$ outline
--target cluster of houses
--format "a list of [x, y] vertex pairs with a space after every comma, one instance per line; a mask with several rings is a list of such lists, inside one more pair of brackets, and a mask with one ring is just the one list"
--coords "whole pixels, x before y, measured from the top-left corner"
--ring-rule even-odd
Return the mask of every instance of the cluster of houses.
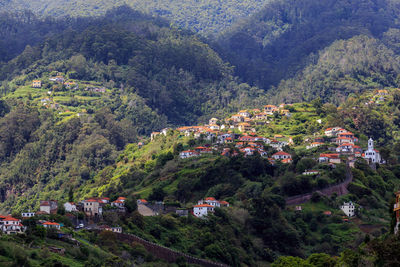
[[[337, 147], [328, 148], [335, 153], [324, 153], [320, 154], [319, 159], [319, 163], [325, 163], [336, 164], [341, 163], [341, 158], [346, 158], [350, 165], [350, 166], [354, 167], [354, 163], [356, 159], [361, 157], [365, 159], [371, 163], [375, 163], [384, 164], [385, 162], [381, 157], [379, 151], [374, 148], [374, 142], [371, 137], [368, 141], [368, 146], [367, 150], [363, 151], [361, 147], [357, 145], [358, 139], [354, 134], [340, 127], [333, 127], [325, 130], [325, 136], [329, 139], [328, 144], [337, 144]], [[307, 148], [312, 148], [327, 144], [325, 143], [323, 138], [319, 138], [309, 146]]]
[[[80, 212], [84, 212], [86, 216], [90, 218], [99, 217], [103, 215], [103, 208], [107, 205], [113, 207], [112, 211], [125, 212], [125, 197], [119, 197], [114, 201], [110, 202], [110, 199], [106, 197], [92, 197], [84, 200], [78, 203], [71, 202], [67, 202], [62, 205], [67, 213]], [[21, 217], [24, 219], [32, 218], [38, 215], [45, 215], [56, 214], [59, 208], [58, 201], [54, 200], [42, 200], [40, 202], [39, 211], [35, 212], [30, 211], [21, 213]], [[26, 228], [22, 225], [21, 220], [13, 218], [10, 216], [0, 216], [0, 228], [4, 233], [11, 234], [24, 232]], [[59, 230], [63, 225], [60, 223], [42, 220], [38, 220], [39, 224], [40, 225], [46, 228]], [[119, 233], [123, 230], [119, 227], [102, 227], [108, 230]]]
[[[186, 126], [175, 129], [185, 136], [192, 136], [197, 139], [201, 137], [212, 141], [212, 145], [209, 144], [180, 152], [180, 158], [183, 159], [198, 157], [207, 154], [219, 154], [225, 156], [238, 156], [240, 152], [246, 156], [257, 154], [269, 159], [273, 165], [278, 161], [285, 163], [292, 163], [292, 157], [289, 153], [283, 152], [283, 147], [294, 144], [292, 138], [285, 138], [284, 136], [277, 134], [272, 138], [268, 138], [257, 135], [255, 129], [249, 127], [259, 120], [268, 120], [268, 116], [277, 113], [287, 115], [291, 114], [287, 109], [283, 109], [288, 105], [282, 103], [280, 106], [266, 105], [262, 112], [258, 109], [254, 109], [249, 111], [243, 110], [222, 121], [215, 118], [211, 118], [208, 125], [200, 126]], [[317, 158], [320, 163], [326, 163], [332, 165], [341, 163], [344, 158], [352, 168], [356, 160], [361, 157], [372, 163], [377, 163], [381, 164], [385, 163], [382, 159], [378, 150], [374, 149], [374, 143], [372, 139], [368, 139], [368, 149], [364, 151], [361, 147], [357, 145], [359, 140], [353, 133], [341, 127], [332, 127], [325, 129], [324, 134], [314, 139], [306, 148], [311, 149], [325, 145], [328, 145], [329, 152], [320, 154]], [[159, 135], [165, 135], [171, 129], [167, 128], [159, 132], [153, 132], [150, 139], [153, 140]], [[265, 151], [265, 146], [269, 146], [276, 149], [277, 153], [270, 155]]]
[[[64, 85], [67, 88], [72, 88], [77, 89], [78, 87], [77, 83], [73, 81], [66, 81], [66, 80], [63, 75], [60, 74], [62, 73], [59, 73], [55, 76], [49, 77], [49, 81]], [[42, 85], [42, 80], [33, 80], [32, 83], [32, 88], [41, 88], [43, 84]]]

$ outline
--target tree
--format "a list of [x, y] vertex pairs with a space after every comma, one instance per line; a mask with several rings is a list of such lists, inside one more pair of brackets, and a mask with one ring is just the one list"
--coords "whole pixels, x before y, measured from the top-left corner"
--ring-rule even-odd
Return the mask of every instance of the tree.
[[271, 264], [271, 267], [312, 267], [314, 266], [308, 263], [304, 260], [298, 257], [288, 256], [281, 256], [275, 261]]
[[131, 213], [137, 210], [137, 200], [135, 196], [133, 195], [129, 195], [125, 201], [124, 204], [128, 212]]
[[73, 193], [73, 189], [74, 188], [70, 187], [68, 195], [69, 199], [69, 202], [73, 202], [74, 200]]
[[149, 196], [149, 200], [152, 201], [163, 201], [166, 194], [163, 189], [162, 187], [155, 187], [157, 188], [153, 188], [152, 192]]
[[297, 135], [293, 137], [293, 141], [295, 145], [301, 145], [303, 141], [303, 136], [301, 135]]

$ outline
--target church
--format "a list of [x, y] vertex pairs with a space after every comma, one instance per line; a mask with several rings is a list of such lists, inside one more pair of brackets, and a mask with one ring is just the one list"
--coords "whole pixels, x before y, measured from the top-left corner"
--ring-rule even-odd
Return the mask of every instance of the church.
[[363, 158], [370, 161], [372, 163], [383, 163], [381, 159], [381, 158], [380, 154], [378, 150], [374, 149], [374, 142], [371, 137], [368, 141], [368, 150], [365, 151], [363, 155]]

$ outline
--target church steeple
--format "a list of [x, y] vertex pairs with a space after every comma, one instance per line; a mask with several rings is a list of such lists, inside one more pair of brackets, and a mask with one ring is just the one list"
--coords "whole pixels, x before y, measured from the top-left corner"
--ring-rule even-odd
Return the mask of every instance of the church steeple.
[[373, 150], [374, 148], [374, 143], [372, 138], [371, 137], [368, 141], [368, 150]]

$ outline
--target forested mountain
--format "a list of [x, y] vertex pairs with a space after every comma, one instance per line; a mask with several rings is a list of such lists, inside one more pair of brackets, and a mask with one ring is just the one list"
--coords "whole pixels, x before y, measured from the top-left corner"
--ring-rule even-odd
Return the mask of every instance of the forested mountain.
[[[128, 144], [134, 142], [156, 130], [173, 125], [180, 125], [204, 121], [212, 115], [223, 114], [244, 106], [255, 104], [254, 100], [261, 96], [262, 90], [238, 82], [232, 75], [232, 67], [226, 63], [206, 44], [198, 37], [190, 33], [171, 28], [163, 21], [149, 18], [123, 6], [108, 12], [105, 17], [83, 20], [78, 30], [70, 26], [81, 21], [59, 21], [67, 29], [43, 39], [38, 45], [28, 45], [20, 55], [0, 65], [1, 92], [4, 97], [0, 126], [1, 168], [1, 195], [3, 200], [22, 201], [21, 193], [30, 198], [45, 187], [47, 192], [55, 188], [65, 190], [68, 183], [77, 187], [103, 168], [114, 163], [119, 153]], [[78, 90], [51, 83], [48, 78], [53, 75], [59, 75], [79, 83], [82, 87]], [[94, 85], [108, 88], [103, 94], [85, 91], [85, 87]], [[54, 106], [63, 106], [63, 110], [53, 111], [42, 105], [51, 100]], [[31, 83], [35, 79], [42, 79], [44, 88], [34, 90]]]
[[318, 57], [318, 51], [327, 47], [337, 40], [350, 38], [357, 35], [364, 34], [380, 39], [389, 28], [398, 28], [399, 5], [397, 1], [386, 0], [372, 1], [361, 0], [353, 1], [336, 1], [330, 0], [316, 1], [302, 0], [298, 1], [284, 0], [277, 0], [267, 4], [265, 8], [250, 18], [236, 25], [220, 38], [221, 50], [227, 49], [225, 56], [237, 69], [236, 73], [247, 81], [255, 84], [267, 90], [271, 85], [276, 85], [284, 78], [289, 78]]
[[48, 15], [58, 17], [62, 17], [68, 15], [73, 17], [84, 16], [94, 16], [103, 15], [109, 10], [115, 7], [127, 4], [134, 9], [149, 14], [156, 15], [167, 18], [179, 27], [188, 29], [205, 34], [217, 34], [231, 25], [236, 21], [253, 13], [261, 9], [268, 0], [255, 0], [237, 1], [229, 0], [217, 1], [203, 0], [199, 1], [193, 0], [170, 0], [166, 1], [158, 0], [88, 0], [43, 0], [10, 0], [0, 5], [0, 10], [22, 10], [27, 8], [40, 15]]
[[[230, 104], [243, 106], [262, 93], [256, 88], [252, 88], [245, 84], [239, 84], [232, 76], [232, 68], [227, 64], [206, 44], [200, 39], [194, 35], [169, 28], [164, 22], [150, 20], [125, 6], [105, 14], [104, 18], [83, 21], [78, 29], [69, 28], [56, 36], [43, 40], [41, 45], [31, 47], [27, 46], [22, 54], [11, 61], [2, 65], [0, 73], [1, 79], [12, 79], [22, 72], [26, 75], [18, 81], [22, 83], [41, 76], [45, 73], [55, 69], [66, 73], [71, 72], [72, 78], [105, 82], [112, 82], [126, 92], [133, 92], [146, 99], [147, 104], [159, 113], [167, 116], [169, 122], [181, 124], [192, 123], [202, 116], [228, 108]], [[10, 86], [4, 82], [3, 92]]]
[[[95, 218], [112, 226], [122, 226], [123, 231], [191, 255], [235, 266], [265, 266], [275, 261], [274, 266], [356, 266], [361, 262], [368, 266], [388, 261], [379, 255], [379, 245], [398, 244], [397, 239], [377, 240], [383, 235], [390, 236], [395, 220], [390, 208], [394, 190], [400, 188], [400, 28], [399, 21], [400, 3], [394, 0], [324, 0], [224, 1], [82, 0], [9, 0], [0, 2], [0, 10], [7, 11], [0, 16], [0, 202], [0, 211], [18, 216], [25, 210], [38, 210], [40, 200], [56, 199], [62, 203], [97, 197], [109, 197], [111, 202], [125, 196], [125, 210], [105, 204], [103, 218]], [[70, 217], [83, 218], [96, 224], [84, 211], [66, 215], [61, 204], [56, 214], [38, 216], [23, 223], [31, 226], [25, 235], [0, 238], [0, 264], [28, 262], [35, 266], [75, 265], [80, 266], [131, 266], [159, 261], [135, 243], [117, 243], [114, 235], [74, 231]], [[67, 242], [54, 242], [55, 234], [36, 225], [41, 219], [60, 220], [80, 243], [78, 250]], [[197, 202], [205, 197], [214, 197], [228, 204], [203, 218], [190, 214]], [[137, 200], [173, 209], [173, 213], [144, 217], [137, 209]], [[339, 206], [351, 200], [361, 207], [354, 218], [345, 218]], [[373, 165], [364, 155], [370, 151], [370, 137], [382, 158]], [[58, 257], [39, 247], [52, 245], [66, 247], [66, 255]], [[20, 254], [8, 248], [14, 245], [26, 251]], [[236, 24], [217, 39], [213, 38], [232, 24]], [[342, 189], [332, 194], [323, 193], [338, 186]], [[307, 203], [289, 200], [310, 197]], [[176, 209], [188, 211], [187, 216], [175, 213]], [[346, 248], [356, 248], [361, 244], [360, 251], [354, 252]], [[334, 137], [332, 127], [339, 129]], [[186, 265], [178, 259], [177, 266]]]
[[[372, 90], [376, 88], [395, 87], [399, 85], [400, 72], [399, 55], [389, 48], [381, 41], [365, 35], [361, 35], [350, 39], [337, 41], [327, 48], [321, 51], [315, 58], [315, 62], [311, 64], [297, 74], [295, 78], [281, 82], [276, 88], [269, 93], [275, 96], [275, 101], [294, 102], [301, 100], [309, 101], [318, 96], [326, 101], [338, 104], [344, 101], [349, 94], [359, 94], [366, 90]], [[398, 38], [398, 30], [390, 36], [397, 41]]]

